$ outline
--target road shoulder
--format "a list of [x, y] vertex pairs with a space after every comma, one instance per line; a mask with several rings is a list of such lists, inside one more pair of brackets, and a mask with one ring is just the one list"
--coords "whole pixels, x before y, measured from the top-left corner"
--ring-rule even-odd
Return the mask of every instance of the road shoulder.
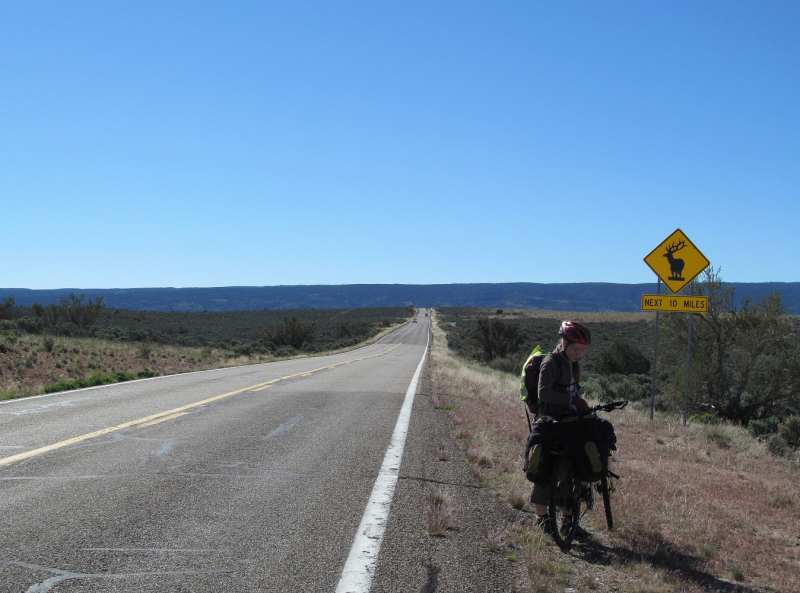
[[[434, 408], [430, 400], [430, 385], [427, 363], [415, 398], [405, 452], [372, 588], [373, 592], [418, 592], [422, 593], [519, 591], [527, 579], [521, 551], [501, 547], [491, 552], [488, 545], [491, 537], [519, 520], [519, 512], [499, 505], [488, 491], [477, 486], [470, 471], [470, 466], [446, 410]], [[434, 490], [444, 493], [451, 499], [452, 515], [445, 535], [436, 537], [429, 535], [425, 512], [429, 494]], [[442, 448], [446, 451], [447, 460], [439, 460]]]

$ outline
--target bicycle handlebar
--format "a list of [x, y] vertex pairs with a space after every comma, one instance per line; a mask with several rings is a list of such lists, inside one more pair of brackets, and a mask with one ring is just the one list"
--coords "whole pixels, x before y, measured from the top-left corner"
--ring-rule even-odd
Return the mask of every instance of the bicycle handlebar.
[[616, 409], [623, 409], [630, 403], [626, 400], [622, 401], [618, 401], [602, 404], [598, 404], [588, 409], [590, 412], [594, 411], [598, 411], [609, 412]]

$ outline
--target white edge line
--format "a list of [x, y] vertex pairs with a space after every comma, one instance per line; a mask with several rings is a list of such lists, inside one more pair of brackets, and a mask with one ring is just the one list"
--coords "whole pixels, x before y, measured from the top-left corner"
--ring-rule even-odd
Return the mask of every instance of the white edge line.
[[[0, 401], [0, 405], [16, 403], [47, 397], [51, 397], [61, 395], [68, 393], [74, 393], [96, 389], [107, 388], [145, 381], [164, 379], [180, 376], [221, 371], [251, 366], [256, 366], [303, 359], [316, 358], [320, 357], [296, 357], [298, 358], [283, 359], [265, 363], [255, 363], [251, 365], [243, 365], [236, 367], [222, 367], [214, 369], [209, 369], [184, 373], [177, 373], [148, 378], [136, 379], [70, 390], [61, 391], [33, 396], [26, 396]], [[325, 356], [334, 356], [338, 354], [346, 354], [359, 351], [359, 350], [373, 346], [379, 343], [411, 323], [407, 323], [371, 344], [368, 344], [359, 348]]]
[[369, 593], [375, 571], [395, 488], [398, 478], [415, 394], [419, 378], [426, 358], [430, 337], [429, 331], [425, 350], [409, 386], [389, 445], [377, 478], [337, 586], [336, 593]]

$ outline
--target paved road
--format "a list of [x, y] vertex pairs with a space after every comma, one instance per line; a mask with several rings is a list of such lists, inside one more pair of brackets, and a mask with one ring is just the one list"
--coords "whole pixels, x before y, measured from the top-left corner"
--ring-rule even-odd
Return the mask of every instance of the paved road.
[[429, 318], [420, 315], [418, 323], [409, 324], [375, 345], [345, 354], [181, 375], [0, 403], [0, 590], [63, 593], [73, 591], [190, 591], [194, 592], [335, 591], [394, 429], [407, 391], [425, 350]]

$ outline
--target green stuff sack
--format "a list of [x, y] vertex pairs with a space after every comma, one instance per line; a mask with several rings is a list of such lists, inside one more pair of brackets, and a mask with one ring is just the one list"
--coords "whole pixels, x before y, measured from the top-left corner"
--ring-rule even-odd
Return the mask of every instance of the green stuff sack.
[[[591, 469], [592, 475], [602, 476], [604, 468], [604, 464], [599, 451], [597, 445], [594, 441], [588, 441], [584, 443], [584, 452], [589, 462]], [[605, 465], [607, 468], [607, 460]]]

